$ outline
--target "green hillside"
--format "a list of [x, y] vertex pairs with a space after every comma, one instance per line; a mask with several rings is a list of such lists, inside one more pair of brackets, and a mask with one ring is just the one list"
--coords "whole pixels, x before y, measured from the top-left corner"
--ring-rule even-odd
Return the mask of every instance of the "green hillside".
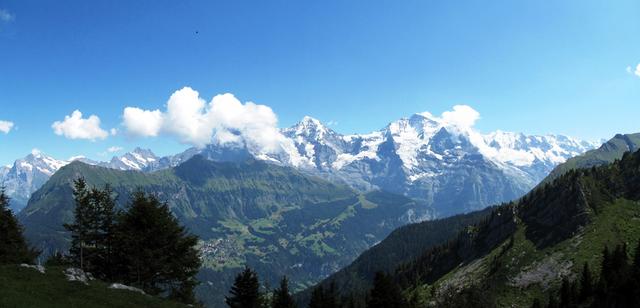
[[[601, 261], [601, 253], [605, 246], [612, 247], [619, 244], [634, 245], [640, 238], [640, 151], [632, 154], [628, 152], [612, 164], [585, 169], [571, 170], [534, 190], [518, 201], [497, 207], [480, 222], [467, 226], [456, 236], [433, 247], [421, 250], [418, 256], [407, 262], [387, 264], [367, 269], [364, 275], [355, 271], [349, 279], [356, 282], [371, 276], [373, 271], [384, 270], [392, 274], [394, 281], [402, 287], [405, 299], [416, 307], [431, 306], [455, 307], [460, 306], [491, 307], [530, 307], [535, 298], [545, 300], [548, 292], [559, 288], [562, 279], [575, 280], [586, 261], [597, 274]], [[381, 246], [397, 247], [399, 239], [409, 237], [409, 227], [404, 227], [392, 236], [364, 254], [368, 259], [383, 258], [383, 254], [374, 252]], [[355, 295], [356, 303], [362, 304], [368, 288], [345, 296]], [[337, 285], [350, 284], [338, 278]], [[429, 231], [426, 224], [422, 227], [424, 232]], [[332, 281], [324, 281], [325, 286]]]
[[617, 159], [620, 159], [624, 153], [629, 151], [634, 152], [640, 149], [640, 133], [636, 133], [634, 134], [618, 134], [597, 149], [591, 150], [581, 155], [569, 159], [564, 163], [557, 166], [542, 183], [544, 183], [552, 180], [572, 169], [585, 168], [611, 163]]
[[262, 278], [274, 286], [282, 275], [289, 275], [294, 289], [301, 289], [314, 283], [352, 261], [357, 255], [385, 237], [395, 228], [408, 222], [408, 215], [419, 210], [415, 203], [404, 197], [382, 192], [358, 193], [345, 186], [333, 184], [319, 178], [307, 176], [293, 169], [254, 161], [239, 163], [216, 163], [197, 156], [178, 167], [149, 174], [137, 172], [108, 169], [74, 162], [58, 171], [41, 189], [34, 193], [27, 207], [18, 216], [25, 227], [25, 235], [34, 245], [50, 253], [56, 250], [66, 250], [69, 238], [61, 224], [71, 221], [73, 205], [71, 182], [82, 175], [90, 185], [101, 186], [108, 183], [118, 195], [117, 199], [119, 206], [126, 206], [131, 192], [138, 189], [155, 194], [161, 199], [168, 202], [172, 211], [180, 221], [201, 239], [200, 248], [203, 258], [203, 268], [198, 276], [202, 283], [198, 290], [200, 298], [211, 304], [220, 304], [235, 274], [246, 264], [256, 269]]
[[[325, 279], [319, 285], [326, 287], [333, 283], [344, 294], [357, 294], [361, 297], [371, 287], [376, 271], [392, 272], [397, 265], [417, 258], [426, 250], [441, 244], [454, 237], [467, 226], [478, 223], [490, 214], [495, 208], [488, 208], [481, 211], [413, 224], [401, 227], [391, 233], [385, 240], [364, 252], [351, 264]], [[296, 295], [299, 303], [307, 303], [312, 289], [310, 288]]]
[[20, 267], [16, 265], [0, 265], [0, 307], [13, 308], [32, 308], [49, 307], [53, 308], [84, 307], [140, 307], [169, 308], [188, 307], [181, 304], [126, 290], [109, 289], [106, 283], [95, 280], [86, 285], [79, 282], [69, 282], [64, 276], [62, 267], [48, 267], [44, 275], [33, 269]]
[[[598, 168], [571, 171], [527, 195], [518, 203], [500, 207], [484, 222], [475, 226], [460, 234], [456, 240], [438, 248], [426, 251], [418, 260], [398, 267], [397, 274], [398, 281], [404, 281], [408, 293], [417, 292], [415, 296], [426, 301], [446, 301], [470, 290], [482, 290], [484, 305], [528, 307], [534, 299], [549, 289], [558, 288], [562, 277], [573, 279], [579, 272], [583, 263], [588, 262], [594, 270], [599, 268], [601, 250], [607, 245], [612, 247], [622, 243], [636, 243], [640, 236], [640, 157], [640, 152], [624, 155], [621, 161]], [[412, 286], [407, 281], [420, 281]]]

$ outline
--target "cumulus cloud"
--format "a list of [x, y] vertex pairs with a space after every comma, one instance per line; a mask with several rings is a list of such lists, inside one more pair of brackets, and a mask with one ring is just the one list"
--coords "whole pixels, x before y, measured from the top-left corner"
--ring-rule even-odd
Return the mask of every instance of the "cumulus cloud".
[[0, 21], [7, 23], [13, 21], [15, 18], [15, 16], [8, 11], [4, 9], [0, 9]]
[[125, 107], [123, 114], [123, 124], [127, 129], [129, 133], [136, 136], [149, 137], [153, 137], [159, 134], [162, 124], [162, 114], [159, 110], [149, 111], [134, 107]]
[[118, 146], [112, 146], [107, 149], [108, 152], [111, 153], [119, 152], [123, 150], [123, 148]]
[[446, 111], [442, 113], [442, 119], [447, 123], [454, 126], [461, 128], [471, 128], [480, 117], [479, 112], [467, 105], [455, 105], [452, 111]]
[[640, 77], [640, 62], [635, 68], [635, 69], [631, 66], [627, 66], [626, 71], [628, 72], [626, 73], [632, 74], [638, 77]]
[[4, 121], [0, 120], [0, 132], [7, 134], [11, 131], [14, 126], [14, 123], [9, 121]]
[[165, 111], [155, 110], [145, 110], [135, 107], [126, 107], [123, 114], [123, 125], [130, 134], [141, 136], [156, 136], [164, 134], [177, 138], [180, 142], [193, 145], [197, 147], [203, 147], [209, 143], [245, 146], [259, 153], [269, 153], [279, 151], [287, 141], [277, 127], [277, 117], [270, 107], [249, 102], [242, 103], [232, 94], [225, 94], [217, 95], [208, 103], [200, 97], [198, 92], [187, 86], [173, 93], [167, 102]]
[[82, 113], [78, 110], [76, 110], [70, 115], [65, 116], [64, 120], [54, 122], [51, 127], [52, 127], [56, 135], [61, 135], [69, 139], [84, 139], [94, 141], [97, 139], [106, 139], [110, 133], [100, 127], [101, 121], [96, 115], [92, 115], [87, 118], [82, 118]]

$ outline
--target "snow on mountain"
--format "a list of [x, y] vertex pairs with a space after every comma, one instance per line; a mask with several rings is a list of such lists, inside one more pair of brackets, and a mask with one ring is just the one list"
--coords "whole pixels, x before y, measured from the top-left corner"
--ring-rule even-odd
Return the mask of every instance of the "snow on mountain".
[[[215, 161], [240, 161], [253, 158], [288, 166], [335, 181], [346, 183], [359, 190], [381, 189], [406, 195], [435, 207], [440, 216], [473, 210], [519, 197], [539, 182], [557, 165], [572, 157], [594, 148], [596, 144], [560, 135], [540, 136], [498, 131], [483, 135], [473, 129], [474, 114], [464, 121], [445, 116], [440, 117], [424, 112], [389, 123], [386, 127], [368, 134], [342, 135], [324, 125], [318, 120], [307, 116], [291, 127], [282, 129], [283, 140], [280, 150], [266, 153], [242, 144], [211, 144], [201, 149], [193, 147], [173, 156], [159, 157], [149, 150], [138, 148], [121, 156], [114, 156], [110, 161], [98, 162], [81, 157], [73, 158], [87, 163], [115, 169], [151, 172], [175, 166], [198, 154]], [[13, 166], [0, 168], [0, 176], [16, 210], [23, 208], [32, 193], [54, 173], [70, 161], [55, 159], [35, 151], [26, 157], [15, 162]]]
[[135, 148], [132, 152], [128, 152], [121, 156], [115, 156], [108, 162], [97, 163], [98, 165], [110, 168], [121, 170], [153, 171], [159, 169], [158, 165], [160, 158], [155, 155], [152, 151], [147, 149]]
[[5, 166], [0, 169], [0, 182], [5, 188], [6, 193], [11, 199], [11, 207], [16, 213], [25, 207], [32, 193], [42, 186], [56, 171], [66, 165], [71, 161], [78, 160], [88, 164], [123, 170], [153, 171], [177, 165], [183, 159], [170, 157], [164, 158], [158, 158], [152, 151], [143, 149], [137, 148], [135, 150], [118, 157], [114, 157], [108, 162], [99, 162], [87, 159], [82, 156], [73, 157], [68, 160], [59, 160], [44, 154], [37, 150], [33, 150], [32, 153], [21, 159], [16, 160], [12, 166]]
[[453, 121], [443, 117], [437, 117], [425, 112], [395, 121], [380, 130], [368, 134], [342, 135], [325, 126], [319, 121], [307, 116], [294, 126], [282, 130], [283, 134], [291, 139], [300, 155], [309, 161], [312, 167], [305, 170], [320, 174], [331, 179], [345, 182], [356, 188], [365, 190], [378, 188], [407, 195], [438, 207], [439, 214], [444, 215], [477, 209], [492, 204], [517, 198], [541, 181], [555, 166], [569, 158], [596, 147], [595, 144], [560, 135], [530, 136], [522, 134], [498, 131], [484, 135], [474, 130], [468, 122]]
[[5, 191], [11, 199], [10, 206], [16, 212], [23, 208], [26, 204], [31, 194], [45, 183], [51, 175], [60, 168], [68, 163], [67, 161], [58, 160], [44, 154], [37, 150], [33, 150], [32, 153], [21, 159], [16, 160], [11, 167], [4, 167], [5, 170], [0, 173], [1, 176], [0, 181], [5, 188]]

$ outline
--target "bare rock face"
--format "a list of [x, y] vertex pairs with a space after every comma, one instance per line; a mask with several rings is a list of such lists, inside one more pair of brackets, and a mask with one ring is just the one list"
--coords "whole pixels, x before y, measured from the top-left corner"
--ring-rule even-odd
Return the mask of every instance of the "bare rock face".
[[572, 262], [568, 260], [563, 260], [561, 252], [548, 257], [541, 261], [537, 262], [526, 268], [521, 273], [509, 280], [509, 285], [521, 288], [525, 288], [531, 285], [536, 284], [541, 285], [545, 291], [547, 290], [552, 282], [556, 281], [571, 275]]
[[65, 269], [63, 273], [64, 273], [68, 281], [77, 281], [87, 285], [89, 281], [94, 280], [93, 274], [84, 272], [82, 269], [76, 268], [68, 268], [66, 269]]
[[20, 267], [29, 268], [33, 269], [43, 274], [45, 273], [45, 269], [44, 266], [40, 265], [31, 265], [23, 263], [24, 264], [20, 264]]
[[110, 285], [109, 288], [114, 289], [126, 290], [139, 293], [142, 294], [147, 294], [141, 289], [137, 288], [118, 283], [114, 283]]

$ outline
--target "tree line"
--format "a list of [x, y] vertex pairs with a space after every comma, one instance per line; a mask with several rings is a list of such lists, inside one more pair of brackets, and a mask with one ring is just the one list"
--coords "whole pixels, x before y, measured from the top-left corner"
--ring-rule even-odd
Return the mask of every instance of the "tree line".
[[[163, 296], [185, 303], [195, 303], [194, 289], [198, 282], [195, 278], [201, 263], [196, 247], [198, 238], [190, 234], [186, 230], [171, 213], [167, 204], [152, 195], [139, 191], [133, 193], [129, 204], [123, 210], [117, 209], [113, 191], [108, 185], [101, 189], [88, 186], [83, 177], [74, 181], [74, 190], [73, 194], [75, 205], [73, 223], [63, 225], [71, 234], [72, 241], [68, 254], [56, 253], [47, 260], [46, 265], [61, 265], [77, 267], [104, 281], [122, 283], [140, 288], [149, 294]], [[9, 200], [3, 188], [0, 188], [0, 265], [7, 264], [33, 263], [40, 252], [29, 247], [23, 235], [23, 229], [9, 207]]]
[[0, 186], [0, 265], [11, 264], [32, 263], [40, 253], [40, 252], [29, 247], [23, 235], [23, 229], [9, 207], [9, 199], [5, 192], [4, 188]]
[[637, 307], [640, 302], [640, 239], [635, 250], [633, 261], [629, 259], [626, 244], [619, 244], [614, 249], [604, 248], [602, 252], [602, 259], [597, 279], [587, 263], [583, 265], [579, 278], [572, 281], [567, 278], [563, 279], [561, 286], [559, 290], [548, 294], [545, 307], [539, 298], [535, 300], [532, 307], [537, 308], [543, 307], [552, 308], [605, 307], [615, 307], [626, 308]]
[[[236, 276], [234, 283], [229, 291], [229, 295], [225, 299], [226, 304], [231, 308], [292, 308], [299, 307], [292, 296], [289, 290], [288, 280], [286, 276], [281, 279], [279, 287], [272, 291], [261, 291], [261, 287], [257, 273], [249, 267], [246, 268]], [[378, 272], [375, 276], [373, 287], [364, 301], [367, 308], [401, 308], [408, 306], [403, 296], [399, 285], [394, 282], [390, 276], [382, 272]], [[313, 290], [308, 306], [310, 308], [349, 308], [362, 307], [360, 298], [352, 296], [341, 296], [333, 282], [328, 287], [318, 286]]]
[[103, 189], [89, 187], [83, 177], [74, 181], [74, 190], [73, 194], [75, 205], [73, 223], [63, 225], [71, 234], [72, 241], [68, 257], [56, 256], [61, 260], [65, 260], [104, 281], [122, 283], [140, 288], [151, 295], [165, 295], [171, 299], [186, 303], [195, 303], [194, 289], [197, 284], [195, 276], [200, 267], [201, 263], [196, 247], [198, 238], [187, 231], [171, 213], [167, 203], [161, 201], [153, 195], [138, 191], [132, 193], [130, 203], [122, 210], [117, 209], [113, 191], [107, 184]]

